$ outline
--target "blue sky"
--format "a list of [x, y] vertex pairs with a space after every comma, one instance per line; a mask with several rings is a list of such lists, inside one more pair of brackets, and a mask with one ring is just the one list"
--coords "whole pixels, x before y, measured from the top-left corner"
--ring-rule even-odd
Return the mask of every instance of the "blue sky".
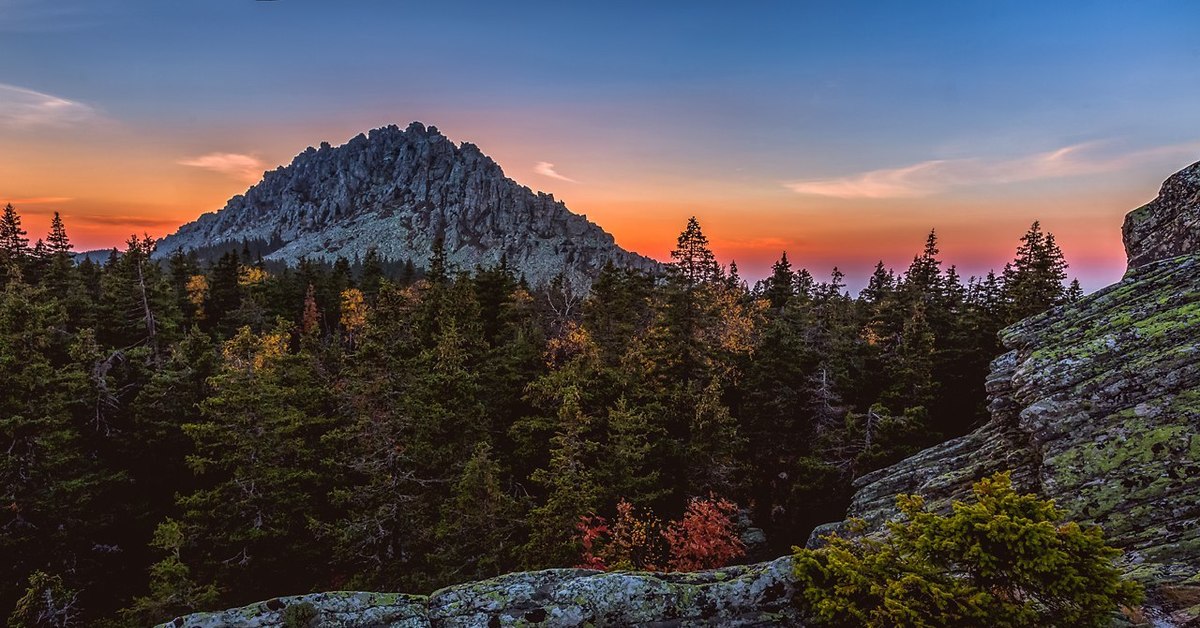
[[256, 174], [323, 140], [339, 143], [376, 125], [423, 120], [457, 140], [477, 143], [521, 183], [552, 192], [614, 233], [623, 245], [663, 256], [689, 214], [699, 215], [721, 256], [760, 273], [782, 249], [819, 272], [837, 263], [853, 275], [881, 258], [899, 267], [918, 249], [928, 228], [939, 227], [947, 257], [973, 273], [1002, 265], [1033, 218], [1057, 234], [1086, 287], [1096, 288], [1120, 276], [1120, 216], [1151, 197], [1165, 176], [1200, 158], [1200, 129], [1194, 111], [1200, 96], [1200, 2], [467, 3], [193, 0], [109, 2], [0, 0], [0, 141], [16, 151], [0, 159], [0, 200], [67, 199], [25, 205], [34, 224], [55, 204], [75, 220], [78, 241], [101, 246], [123, 226], [163, 233], [243, 190]]

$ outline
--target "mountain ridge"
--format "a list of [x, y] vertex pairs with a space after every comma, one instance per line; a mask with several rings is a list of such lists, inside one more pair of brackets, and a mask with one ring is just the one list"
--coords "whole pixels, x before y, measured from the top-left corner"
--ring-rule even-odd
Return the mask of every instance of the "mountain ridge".
[[502, 260], [533, 285], [546, 285], [561, 273], [574, 289], [585, 289], [605, 263], [652, 272], [660, 270], [660, 263], [617, 246], [612, 235], [545, 192], [536, 192], [504, 175], [503, 169], [472, 142], [453, 143], [435, 127], [413, 122], [404, 130], [393, 124], [362, 133], [336, 148], [325, 142], [298, 153], [289, 164], [268, 172], [244, 193], [232, 197], [221, 210], [205, 213], [160, 241], [155, 255], [161, 259], [178, 251], [253, 241], [265, 246], [264, 259], [294, 263], [303, 258], [333, 262], [338, 257], [363, 259], [373, 247], [383, 259], [427, 265], [436, 239], [442, 239], [447, 263], [459, 269], [496, 265]]

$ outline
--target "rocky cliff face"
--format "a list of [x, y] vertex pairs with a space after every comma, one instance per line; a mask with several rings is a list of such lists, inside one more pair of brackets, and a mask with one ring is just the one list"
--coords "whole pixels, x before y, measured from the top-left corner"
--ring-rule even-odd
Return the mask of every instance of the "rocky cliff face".
[[1128, 265], [1131, 270], [1150, 262], [1181, 254], [1200, 252], [1200, 162], [1180, 171], [1165, 181], [1157, 198], [1148, 204], [1129, 213], [1126, 217], [1122, 230], [1124, 243], [1128, 258]]
[[443, 238], [448, 261], [461, 270], [495, 264], [505, 255], [510, 266], [534, 285], [544, 285], [561, 272], [578, 288], [585, 288], [607, 260], [621, 266], [655, 270], [658, 263], [617, 247], [612, 236], [545, 193], [536, 193], [504, 176], [500, 167], [471, 143], [455, 145], [436, 129], [414, 122], [405, 131], [393, 126], [373, 130], [338, 147], [323, 143], [296, 156], [290, 165], [266, 173], [262, 181], [230, 200], [222, 210], [204, 215], [161, 241], [156, 255], [165, 256], [179, 249], [198, 249], [224, 243], [255, 241], [268, 247], [267, 259], [295, 262], [302, 257], [332, 261], [339, 255], [351, 260], [364, 257], [373, 246], [385, 260], [411, 260], [420, 267], [427, 264], [435, 237]]
[[1008, 352], [994, 361], [987, 384], [992, 420], [979, 430], [859, 479], [848, 516], [862, 517], [877, 527], [896, 514], [894, 502], [897, 493], [922, 493], [935, 507], [965, 496], [972, 482], [995, 471], [1012, 470], [1017, 485], [1055, 500], [1072, 519], [1100, 523], [1113, 543], [1125, 550], [1124, 567], [1128, 574], [1151, 585], [1151, 613], [1158, 612], [1160, 625], [1180, 625], [1200, 614], [1200, 538], [1200, 183], [1200, 163], [1168, 178], [1158, 199], [1128, 214], [1124, 230], [1130, 270], [1122, 281], [1076, 302], [1019, 322], [1000, 334]]
[[[193, 614], [159, 625], [166, 628], [218, 628], [244, 626], [388, 627], [393, 628], [527, 626], [765, 626], [798, 625], [790, 600], [792, 596], [791, 559], [783, 558], [772, 562], [690, 574], [653, 574], [567, 569], [511, 574], [485, 581], [449, 587], [427, 596], [350, 592], [334, 592], [279, 598], [224, 612]], [[288, 616], [311, 618], [311, 623], [288, 622]]]

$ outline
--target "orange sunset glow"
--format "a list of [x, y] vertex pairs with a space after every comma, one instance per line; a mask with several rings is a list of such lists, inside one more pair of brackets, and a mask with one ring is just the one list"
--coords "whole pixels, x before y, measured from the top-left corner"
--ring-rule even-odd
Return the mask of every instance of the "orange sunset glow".
[[[211, 25], [240, 47], [211, 49], [180, 22], [146, 21], [131, 12], [122, 46], [169, 38], [185, 50], [206, 50], [186, 63], [177, 51], [131, 61], [122, 48], [87, 48], [97, 35], [88, 27], [53, 28], [37, 11], [12, 12], [13, 26], [42, 34], [22, 55], [42, 46], [83, 51], [74, 67], [48, 53], [37, 71], [8, 54], [0, 64], [0, 198], [17, 206], [35, 237], [44, 233], [53, 211], [60, 211], [79, 250], [119, 246], [133, 233], [159, 237], [225, 202], [307, 147], [326, 141], [337, 145], [370, 128], [419, 120], [438, 127], [454, 141], [475, 143], [521, 184], [550, 193], [610, 232], [623, 247], [663, 260], [687, 217], [699, 216], [722, 263], [736, 260], [744, 277], [761, 278], [782, 251], [820, 277], [837, 265], [857, 288], [876, 261], [902, 267], [916, 253], [929, 229], [938, 229], [944, 258], [966, 276], [1004, 267], [1026, 227], [1036, 219], [1056, 235], [1076, 276], [1091, 290], [1116, 280], [1124, 270], [1117, 228], [1124, 213], [1153, 197], [1163, 177], [1200, 157], [1200, 134], [1169, 123], [1197, 82], [1176, 80], [1190, 71], [1172, 65], [1181, 32], [1161, 24], [1132, 60], [1105, 48], [1123, 34], [1100, 29], [1062, 43], [1059, 31], [1021, 31], [1048, 46], [1085, 46], [1095, 55], [1084, 62], [1069, 55], [1060, 67], [1025, 71], [1023, 40], [1004, 40], [996, 53], [956, 50], [959, 43], [930, 20], [920, 34], [843, 33], [861, 46], [843, 49], [831, 31], [788, 46], [750, 39], [753, 29], [731, 33], [748, 39], [733, 55], [698, 48], [685, 40], [642, 41], [631, 31], [627, 48], [612, 49], [603, 38], [577, 32], [561, 60], [541, 59], [525, 49], [492, 46], [510, 66], [496, 74], [465, 52], [422, 65], [414, 58], [284, 48], [320, 72], [314, 75], [279, 63], [272, 42], [321, 17], [365, 30], [356, 45], [383, 48], [390, 39], [374, 35], [371, 11], [328, 14], [304, 5], [232, 7], [180, 9], [190, 23]], [[1155, 67], [1146, 76], [1176, 76], [1151, 97], [1131, 101], [1148, 78], [1094, 82], [1091, 68]], [[78, 7], [87, 19], [113, 26], [112, 17]], [[882, 75], [861, 58], [899, 65]], [[1039, 89], [995, 89], [1002, 78]], [[188, 75], [168, 71], [170, 58], [191, 68]], [[718, 28], [723, 22], [696, 18], [695, 29]], [[483, 47], [491, 35], [481, 30], [475, 40]], [[671, 51], [692, 50], [690, 58], [669, 55]], [[402, 78], [422, 76], [419, 89]], [[968, 59], [990, 69], [981, 74]]]

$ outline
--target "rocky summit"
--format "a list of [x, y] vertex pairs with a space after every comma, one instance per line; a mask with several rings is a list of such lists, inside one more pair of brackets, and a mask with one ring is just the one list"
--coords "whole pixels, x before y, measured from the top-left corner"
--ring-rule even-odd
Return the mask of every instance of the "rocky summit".
[[[987, 382], [991, 421], [977, 431], [860, 478], [848, 515], [865, 519], [877, 528], [896, 515], [896, 494], [921, 493], [935, 508], [965, 496], [973, 482], [996, 471], [1011, 470], [1016, 485], [1054, 500], [1071, 519], [1101, 524], [1112, 544], [1124, 549], [1123, 567], [1128, 575], [1149, 585], [1148, 615], [1158, 626], [1190, 625], [1200, 614], [1200, 317], [1200, 162], [1168, 178], [1156, 200], [1128, 214], [1123, 231], [1131, 269], [1120, 282], [1076, 302], [1021, 321], [1000, 334], [1007, 352], [995, 360]], [[836, 528], [835, 524], [818, 530], [813, 539]]]
[[463, 270], [500, 263], [503, 256], [511, 269], [534, 285], [545, 285], [560, 273], [577, 289], [585, 289], [604, 263], [653, 271], [658, 263], [618, 247], [610, 235], [548, 194], [535, 192], [505, 176], [500, 166], [471, 143], [454, 144], [434, 127], [415, 122], [405, 129], [389, 126], [358, 135], [342, 146], [309, 147], [288, 165], [266, 173], [260, 182], [230, 199], [222, 210], [202, 215], [159, 243], [156, 255], [163, 257], [181, 249], [201, 250], [213, 246], [253, 243], [266, 259], [293, 263], [302, 258], [331, 261], [339, 257], [363, 259], [372, 247], [386, 260], [411, 260], [419, 267], [427, 265], [436, 238], [442, 238], [448, 264]]

